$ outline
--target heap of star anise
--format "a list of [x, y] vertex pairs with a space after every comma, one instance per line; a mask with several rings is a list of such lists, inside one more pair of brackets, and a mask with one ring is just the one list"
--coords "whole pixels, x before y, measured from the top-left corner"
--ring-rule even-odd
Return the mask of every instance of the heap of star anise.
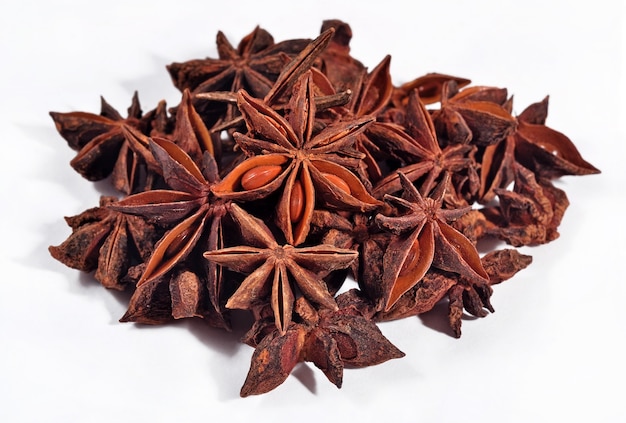
[[[511, 247], [481, 252], [476, 243], [494, 237], [514, 247], [546, 243], [558, 237], [558, 228], [569, 200], [551, 181], [563, 175], [586, 175], [600, 172], [583, 159], [569, 138], [546, 125], [548, 97], [514, 116], [512, 98], [504, 87], [470, 86], [470, 80], [436, 73], [426, 74], [398, 87], [392, 83], [389, 55], [371, 70], [350, 55], [351, 28], [342, 21], [324, 21], [319, 38], [275, 42], [269, 32], [257, 27], [234, 48], [220, 31], [217, 37], [218, 58], [197, 59], [167, 66], [175, 86], [181, 90], [181, 102], [169, 110], [163, 102], [143, 114], [136, 93], [125, 118], [103, 100], [100, 114], [82, 112], [50, 113], [60, 134], [77, 153], [71, 164], [87, 180], [109, 179], [121, 198], [103, 197], [98, 206], [66, 219], [73, 231], [65, 242], [49, 248], [53, 257], [70, 267], [91, 273], [104, 287], [133, 292], [123, 321], [158, 325], [176, 319], [198, 317], [214, 327], [231, 329], [231, 309], [248, 309], [255, 320], [242, 341], [256, 348], [241, 396], [268, 392], [283, 383], [297, 363], [309, 360], [340, 388], [344, 367], [369, 366], [405, 355], [385, 338], [375, 323], [424, 313], [445, 301], [452, 335], [460, 337], [463, 313], [483, 317], [491, 310], [492, 287], [529, 265], [532, 259]], [[357, 282], [352, 289], [341, 288], [348, 277]]]

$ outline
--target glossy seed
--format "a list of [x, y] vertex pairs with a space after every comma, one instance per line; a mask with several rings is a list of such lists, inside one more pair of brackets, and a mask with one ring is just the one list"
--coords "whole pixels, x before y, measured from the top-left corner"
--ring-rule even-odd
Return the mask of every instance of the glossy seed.
[[415, 269], [419, 261], [420, 257], [420, 249], [419, 242], [414, 242], [410, 249], [406, 258], [399, 273], [399, 277], [405, 276], [411, 272]]
[[241, 185], [244, 190], [252, 190], [264, 186], [276, 178], [282, 171], [281, 165], [262, 165], [252, 168], [244, 173], [241, 179]]
[[294, 184], [291, 192], [290, 201], [290, 219], [292, 223], [296, 223], [300, 221], [304, 213], [304, 191], [301, 182], [297, 179]]
[[349, 186], [345, 180], [336, 175], [328, 173], [322, 173], [323, 175], [331, 184], [349, 194], [351, 193], [350, 187]]

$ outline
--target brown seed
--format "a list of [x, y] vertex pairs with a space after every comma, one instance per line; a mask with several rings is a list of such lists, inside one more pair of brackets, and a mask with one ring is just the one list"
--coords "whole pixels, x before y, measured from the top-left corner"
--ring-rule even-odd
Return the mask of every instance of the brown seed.
[[345, 180], [336, 175], [328, 173], [322, 173], [323, 176], [333, 185], [349, 194], [351, 193], [350, 187], [349, 186]]
[[416, 241], [411, 247], [406, 258], [398, 275], [400, 277], [405, 276], [415, 269], [420, 257], [420, 249], [419, 242]]
[[296, 180], [294, 183], [291, 193], [290, 202], [290, 218], [292, 223], [296, 223], [300, 221], [304, 213], [304, 193], [302, 185], [300, 181]]
[[282, 171], [282, 167], [278, 165], [262, 165], [252, 168], [244, 173], [241, 179], [241, 185], [244, 190], [252, 190], [265, 185], [277, 177]]

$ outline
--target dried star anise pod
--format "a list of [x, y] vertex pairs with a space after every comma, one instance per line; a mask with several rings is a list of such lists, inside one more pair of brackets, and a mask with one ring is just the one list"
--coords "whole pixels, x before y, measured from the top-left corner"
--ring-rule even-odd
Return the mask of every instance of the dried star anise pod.
[[77, 155], [71, 160], [70, 165], [80, 174], [87, 179], [93, 181], [101, 180], [111, 175], [114, 188], [126, 194], [137, 191], [148, 189], [152, 186], [152, 176], [148, 170], [139, 170], [145, 163], [145, 158], [137, 154], [131, 146], [126, 136], [125, 129], [134, 129], [141, 133], [149, 133], [152, 129], [152, 122], [164, 119], [165, 111], [163, 103], [154, 111], [143, 115], [136, 91], [132, 99], [132, 103], [128, 110], [128, 117], [124, 118], [101, 97], [101, 113], [73, 112], [66, 113], [50, 112], [52, 118], [60, 135], [66, 140], [71, 148], [78, 151]]
[[484, 281], [488, 280], [488, 276], [482, 266], [479, 255], [474, 245], [462, 234], [447, 223], [468, 212], [469, 208], [455, 209], [442, 209], [443, 196], [447, 185], [445, 179], [436, 188], [429, 197], [424, 198], [410, 180], [400, 172], [399, 176], [403, 189], [403, 198], [385, 195], [386, 200], [396, 204], [407, 211], [397, 216], [385, 216], [381, 214], [375, 215], [378, 224], [398, 236], [390, 242], [383, 259], [384, 274], [381, 281], [383, 290], [380, 307], [388, 311], [400, 297], [418, 283], [432, 266], [442, 270], [459, 274], [471, 280]]
[[271, 88], [274, 81], [290, 58], [301, 51], [311, 41], [307, 39], [295, 39], [276, 43], [269, 32], [257, 26], [254, 30], [243, 38], [236, 48], [232, 46], [222, 31], [218, 31], [216, 39], [218, 58], [196, 59], [180, 63], [172, 63], [166, 67], [172, 78], [174, 85], [180, 90], [188, 89], [193, 92], [227, 91], [236, 92], [240, 89], [244, 89], [260, 98], [264, 97]]
[[[267, 322], [259, 321], [246, 336], [247, 342], [255, 347], [250, 369], [241, 391], [241, 397], [269, 392], [284, 382], [298, 362], [311, 362], [324, 373], [331, 382], [341, 389], [343, 378], [343, 370], [347, 367], [357, 368], [379, 364], [392, 359], [405, 356], [381, 332], [372, 320], [363, 316], [355, 305], [351, 304], [352, 292], [347, 292], [338, 296], [337, 301], [342, 306], [335, 310], [323, 309], [317, 310], [302, 297], [297, 300], [295, 308], [302, 322], [292, 321], [284, 333], [275, 329], [267, 334]], [[260, 342], [255, 339], [261, 337]]]
[[[189, 304], [194, 297], [193, 306], [187, 305], [181, 308], [172, 296], [172, 308], [176, 318], [204, 315], [211, 316], [211, 322], [217, 322], [219, 326], [228, 326], [222, 318], [220, 299], [222, 271], [213, 262], [193, 273], [198, 280], [190, 279], [191, 275], [179, 271], [191, 254], [195, 262], [201, 261], [201, 254], [205, 251], [223, 248], [223, 220], [229, 213], [229, 202], [212, 196], [210, 187], [219, 181], [217, 165], [209, 151], [204, 153], [202, 171], [194, 162], [177, 144], [161, 138], [150, 139], [150, 146], [154, 157], [160, 165], [166, 182], [173, 190], [151, 190], [129, 196], [111, 207], [118, 211], [140, 216], [169, 228], [163, 237], [158, 241], [137, 282], [137, 288], [130, 305], [130, 309], [142, 309], [146, 300], [152, 298], [152, 294], [161, 284], [170, 285], [170, 292], [181, 291], [180, 284], [188, 288], [191, 282], [196, 289], [181, 289], [188, 294], [178, 296]], [[134, 316], [140, 316], [145, 323], [143, 313], [127, 313], [123, 321], [135, 321]], [[203, 297], [208, 297], [210, 308], [206, 307]], [[195, 268], [192, 264], [187, 263], [185, 268]], [[175, 269], [174, 275], [166, 275]], [[188, 314], [180, 310], [189, 310]]]
[[[308, 45], [310, 39], [294, 39], [276, 43], [272, 35], [267, 31], [257, 26], [254, 30], [243, 38], [235, 49], [230, 43], [222, 31], [218, 31], [216, 39], [218, 58], [195, 59], [180, 63], [172, 63], [166, 67], [174, 84], [181, 92], [188, 88], [193, 94], [219, 91], [235, 93], [243, 88], [257, 98], [263, 98], [270, 90], [281, 71], [291, 58]], [[235, 104], [218, 105], [217, 110], [214, 104], [210, 112], [205, 112], [206, 104], [201, 108], [201, 114], [205, 115], [205, 119], [216, 125], [232, 120], [238, 113]], [[209, 119], [208, 114], [212, 115]]]
[[494, 190], [500, 203], [496, 206], [486, 208], [482, 211], [492, 225], [488, 231], [489, 234], [494, 235], [514, 246], [543, 244], [558, 238], [559, 234], [557, 229], [569, 204], [568, 199], [564, 191], [554, 186], [550, 180], [543, 178], [536, 178], [533, 172], [519, 164], [514, 164], [514, 183], [513, 190], [499, 189]]
[[285, 333], [291, 321], [296, 294], [292, 285], [295, 284], [305, 297], [319, 306], [336, 311], [337, 306], [322, 278], [334, 270], [346, 268], [358, 255], [355, 251], [337, 248], [330, 245], [317, 245], [310, 247], [295, 247], [289, 244], [279, 245], [269, 228], [260, 220], [233, 203], [231, 207], [231, 214], [241, 230], [241, 234], [248, 245], [220, 249], [206, 252], [203, 256], [211, 262], [248, 275], [226, 303], [226, 308], [251, 309], [260, 304], [269, 302], [273, 311], [275, 324], [280, 333]]
[[469, 87], [459, 91], [455, 81], [446, 81], [443, 86], [441, 98], [441, 108], [433, 113], [433, 118], [440, 138], [451, 144], [464, 144], [471, 143], [475, 145], [490, 145], [498, 142], [514, 131], [516, 125], [516, 121], [507, 108], [507, 90], [499, 88], [480, 86]]
[[[392, 143], [396, 145], [390, 149], [397, 151], [399, 156], [410, 163], [380, 180], [373, 190], [373, 195], [377, 198], [381, 198], [386, 194], [391, 194], [401, 190], [400, 172], [410, 180], [418, 184], [422, 195], [427, 196], [437, 183], [441, 181], [444, 174], [449, 173], [457, 175], [463, 170], [471, 168], [473, 163], [470, 154], [476, 147], [464, 144], [449, 145], [442, 149], [439, 144], [435, 127], [429, 112], [421, 101], [416, 90], [411, 93], [406, 109], [406, 130], [386, 130], [378, 135], [378, 139], [386, 139], [385, 143]], [[452, 202], [456, 204], [462, 203], [463, 195], [454, 187], [447, 187], [448, 195], [453, 196]], [[379, 128], [375, 128], [369, 132], [373, 133]], [[447, 182], [454, 182], [452, 177]]]
[[514, 249], [503, 249], [490, 252], [481, 258], [482, 265], [489, 278], [488, 284], [484, 281], [470, 280], [459, 275], [434, 269], [429, 270], [419, 282], [398, 300], [394, 306], [387, 311], [381, 311], [374, 317], [376, 321], [384, 321], [395, 320], [425, 313], [430, 311], [448, 295], [448, 321], [453, 335], [457, 338], [461, 336], [461, 319], [463, 315], [463, 309], [478, 317], [484, 317], [486, 313], [485, 309], [494, 312], [489, 300], [492, 290], [489, 285], [497, 284], [510, 278], [518, 272], [528, 266], [532, 260], [531, 256], [522, 254]]
[[[317, 109], [323, 109], [346, 103], [350, 96], [350, 92], [337, 93], [328, 78], [318, 70], [311, 66], [328, 45], [332, 37], [334, 30], [330, 28], [312, 41], [285, 65], [273, 84], [272, 87], [262, 99], [266, 105], [270, 106], [280, 113], [286, 106], [293, 85], [305, 71], [311, 71], [314, 88]], [[217, 124], [211, 128], [211, 132], [216, 135], [226, 130], [231, 135], [236, 130], [245, 130], [245, 122], [237, 107], [236, 116], [231, 119], [225, 117]], [[237, 92], [207, 92], [205, 93], [195, 93], [194, 98], [201, 101], [205, 100], [226, 102], [236, 106], [237, 102]], [[254, 97], [253, 93], [249, 93]]]
[[129, 216], [106, 207], [118, 200], [114, 197], [101, 196], [99, 207], [91, 208], [78, 215], [66, 218], [66, 222], [72, 229], [72, 233], [64, 242], [57, 246], [49, 246], [49, 252], [53, 257], [67, 266], [73, 268], [87, 272], [95, 271], [94, 277], [105, 287], [123, 291], [126, 286], [122, 281], [131, 266], [145, 261], [150, 255], [158, 238], [159, 231], [152, 225], [135, 216]]
[[216, 196], [237, 201], [248, 201], [261, 199], [282, 188], [282, 193], [276, 209], [278, 225], [285, 235], [288, 243], [295, 245], [303, 243], [309, 231], [312, 213], [318, 200], [325, 205], [343, 210], [365, 211], [376, 209], [381, 203], [370, 195], [359, 178], [346, 167], [359, 161], [343, 152], [354, 143], [354, 137], [373, 119], [364, 118], [331, 124], [314, 134], [316, 107], [312, 90], [311, 74], [307, 71], [294, 87], [287, 116], [283, 117], [260, 100], [252, 98], [244, 91], [239, 92], [238, 104], [249, 128], [248, 135], [235, 133], [236, 142], [249, 156], [212, 188]]

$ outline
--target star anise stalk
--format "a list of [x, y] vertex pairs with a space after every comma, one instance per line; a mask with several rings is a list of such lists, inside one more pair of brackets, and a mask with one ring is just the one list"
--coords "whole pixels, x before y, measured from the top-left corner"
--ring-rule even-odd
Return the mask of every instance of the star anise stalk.
[[382, 279], [383, 295], [380, 299], [382, 309], [389, 310], [401, 296], [418, 283], [432, 266], [442, 270], [457, 273], [472, 280], [486, 281], [488, 277], [480, 261], [479, 255], [474, 245], [463, 235], [447, 223], [468, 212], [470, 208], [454, 209], [442, 209], [443, 198], [447, 184], [445, 178], [436, 188], [429, 197], [424, 198], [410, 180], [400, 172], [399, 176], [403, 189], [403, 198], [385, 195], [385, 200], [394, 203], [407, 211], [397, 216], [376, 215], [376, 220], [379, 225], [397, 235], [390, 243], [383, 259], [384, 271]]
[[296, 299], [295, 285], [304, 297], [321, 307], [333, 310], [337, 310], [337, 304], [329, 292], [322, 278], [333, 271], [346, 268], [359, 255], [355, 251], [337, 248], [330, 245], [317, 245], [310, 247], [295, 247], [289, 243], [280, 245], [268, 227], [259, 219], [251, 215], [234, 202], [231, 206], [231, 215], [236, 222], [247, 245], [225, 248], [207, 252], [203, 255], [209, 261], [248, 275], [226, 303], [226, 308], [251, 309], [260, 304], [270, 302], [274, 315], [275, 324], [281, 335], [285, 333], [291, 322], [294, 303]]

